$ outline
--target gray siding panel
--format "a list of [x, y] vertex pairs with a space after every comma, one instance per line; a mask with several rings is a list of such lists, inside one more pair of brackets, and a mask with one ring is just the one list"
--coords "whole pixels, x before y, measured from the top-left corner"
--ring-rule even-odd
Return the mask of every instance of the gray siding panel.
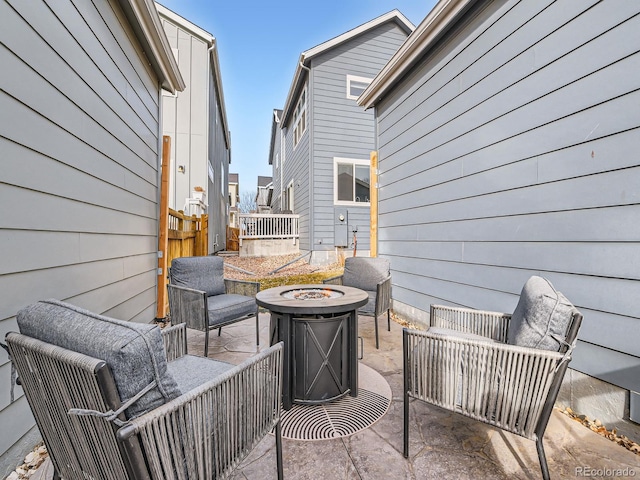
[[640, 68], [640, 6], [636, 3], [503, 1], [490, 3], [474, 17], [454, 29], [377, 107], [380, 168], [379, 253], [391, 260], [395, 300], [427, 312], [430, 303], [454, 304], [493, 310], [512, 311], [523, 283], [533, 274], [546, 276], [584, 312], [585, 318], [573, 367], [625, 388], [639, 389], [640, 351], [631, 333], [640, 329], [640, 309], [635, 301], [640, 277], [640, 254], [638, 249], [640, 202], [638, 187], [640, 168], [636, 151], [640, 136], [640, 86], [637, 75], [628, 75]]
[[370, 221], [369, 208], [352, 205], [334, 205], [334, 157], [369, 161], [370, 153], [375, 147], [373, 111], [363, 111], [354, 100], [346, 98], [347, 74], [372, 79], [406, 39], [406, 34], [394, 24], [385, 24], [321, 55], [312, 61], [313, 91], [313, 199], [314, 203], [313, 222], [313, 245], [327, 247], [333, 246], [335, 210], [347, 210], [349, 215], [349, 239], [352, 235], [351, 230], [357, 226], [358, 249], [369, 250], [369, 233]]
[[[42, 298], [55, 298], [72, 302], [99, 313], [113, 314], [122, 319], [144, 322], [153, 321], [156, 299], [159, 97], [159, 85], [116, 1], [92, 2], [69, 0], [34, 4], [18, 1], [0, 2], [0, 61], [4, 67], [0, 97], [0, 156], [4, 165], [0, 177], [0, 204], [4, 205], [0, 221], [0, 247], [6, 254], [0, 269], [0, 290], [4, 293], [0, 305], [0, 336], [18, 329], [14, 318], [19, 309]], [[15, 389], [19, 399], [10, 404], [7, 388], [0, 395], [0, 466], [12, 461], [3, 455], [32, 428], [34, 423], [20, 388]], [[9, 365], [4, 350], [0, 354], [0, 381], [8, 386]]]

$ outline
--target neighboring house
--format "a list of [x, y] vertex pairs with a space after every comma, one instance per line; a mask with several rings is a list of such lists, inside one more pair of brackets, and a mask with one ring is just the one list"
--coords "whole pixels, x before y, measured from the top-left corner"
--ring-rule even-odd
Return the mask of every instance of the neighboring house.
[[[0, 338], [17, 329], [15, 315], [20, 309], [41, 299], [56, 298], [99, 313], [137, 322], [152, 322], [156, 313], [159, 183], [162, 142], [159, 123], [161, 87], [172, 93], [185, 87], [153, 4], [150, 0], [130, 0], [27, 2], [17, 0], [0, 2], [0, 162], [3, 168], [0, 172], [0, 249], [4, 254], [0, 267]], [[15, 386], [15, 401], [10, 402], [10, 364], [4, 349], [0, 351], [0, 478], [13, 471], [40, 438], [21, 387]]]
[[[208, 214], [209, 239], [208, 250], [210, 254], [225, 248], [229, 210], [228, 195], [228, 175], [231, 158], [230, 134], [228, 128], [216, 40], [212, 35], [163, 6], [156, 4], [165, 31], [177, 62], [185, 80], [186, 88], [175, 96], [165, 92], [162, 99], [162, 134], [172, 136], [171, 167], [169, 194], [169, 207], [190, 214]], [[201, 201], [197, 189], [201, 189], [205, 192]]]
[[229, 221], [228, 226], [235, 228], [239, 228], [239, 224], [238, 213], [239, 213], [238, 204], [240, 200], [239, 185], [239, 174], [235, 173], [229, 173], [229, 182], [228, 184], [230, 212], [229, 215]]
[[257, 213], [270, 213], [271, 210], [270, 205], [272, 197], [273, 188], [272, 177], [264, 176], [258, 176], [257, 183], [256, 203]]
[[274, 110], [269, 160], [273, 173], [273, 198], [271, 204], [273, 213], [288, 212], [300, 215], [300, 250], [312, 251], [311, 262], [318, 263], [336, 260], [336, 249], [350, 247], [354, 228], [360, 232], [358, 251], [366, 253], [369, 248], [369, 175], [370, 153], [374, 148], [374, 126], [373, 113], [364, 111], [355, 103], [358, 96], [403, 43], [414, 27], [400, 12], [394, 10], [302, 53], [283, 110]]
[[640, 432], [640, 342], [640, 267], [640, 156], [640, 77], [636, 73], [640, 67], [640, 2], [593, 1], [571, 2], [441, 0], [357, 101], [366, 108], [375, 107], [379, 172], [378, 253], [392, 262], [394, 310], [413, 319], [427, 319], [430, 303], [461, 305], [490, 310], [513, 311], [522, 286], [529, 276], [537, 274], [549, 279], [585, 314], [579, 340], [560, 400], [578, 411], [638, 440]]

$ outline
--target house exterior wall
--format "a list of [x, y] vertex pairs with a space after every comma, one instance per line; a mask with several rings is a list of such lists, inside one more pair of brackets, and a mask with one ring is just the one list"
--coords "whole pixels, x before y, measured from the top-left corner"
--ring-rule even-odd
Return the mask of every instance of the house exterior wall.
[[379, 253], [392, 261], [394, 307], [426, 317], [430, 303], [460, 305], [490, 310], [513, 311], [523, 284], [533, 274], [545, 276], [583, 311], [584, 320], [571, 368], [630, 391], [640, 392], [640, 347], [636, 339], [640, 326], [640, 304], [636, 301], [640, 277], [639, 218], [640, 161], [635, 150], [640, 140], [639, 76], [628, 74], [640, 68], [640, 5], [636, 3], [601, 2], [503, 1], [480, 3], [411, 69], [410, 73], [377, 104], [379, 167]]
[[[163, 113], [162, 118], [163, 134], [172, 137], [169, 195], [169, 207], [191, 214], [209, 213], [209, 253], [225, 248], [227, 217], [227, 180], [230, 149], [226, 142], [226, 137], [222, 120], [220, 102], [209, 50], [212, 38], [201, 38], [186, 27], [164, 16], [161, 8], [160, 13], [164, 29], [187, 86], [184, 91], [174, 95], [163, 93], [162, 103]], [[205, 209], [187, 206], [188, 199], [193, 197], [194, 187], [202, 187], [206, 193]]]
[[[156, 312], [157, 220], [159, 145], [159, 81], [150, 68], [119, 6], [113, 1], [96, 2], [62, 1], [43, 3], [0, 1], [0, 55], [3, 72], [0, 79], [0, 201], [3, 206], [0, 216], [0, 247], [4, 253], [0, 268], [0, 337], [17, 330], [16, 311], [42, 298], [57, 298], [103, 314], [138, 322], [152, 322]], [[10, 402], [10, 365], [4, 350], [0, 350], [0, 478], [11, 472], [39, 437], [28, 405], [20, 386], [15, 388], [15, 402]]]
[[292, 129], [290, 125], [286, 137], [287, 153], [280, 156], [280, 168], [284, 168], [281, 184], [279, 170], [273, 169], [274, 197], [278, 197], [293, 178], [295, 186], [295, 213], [300, 214], [300, 246], [301, 250], [324, 251], [335, 251], [334, 231], [337, 212], [348, 211], [348, 243], [351, 243], [353, 228], [358, 227], [358, 251], [369, 251], [370, 203], [343, 205], [336, 205], [334, 201], [334, 158], [341, 158], [369, 162], [370, 152], [375, 149], [373, 111], [365, 111], [357, 105], [355, 99], [347, 98], [347, 75], [372, 79], [397, 50], [407, 37], [407, 33], [391, 21], [374, 28], [311, 59], [307, 85], [307, 114], [308, 128], [299, 145], [293, 150]]

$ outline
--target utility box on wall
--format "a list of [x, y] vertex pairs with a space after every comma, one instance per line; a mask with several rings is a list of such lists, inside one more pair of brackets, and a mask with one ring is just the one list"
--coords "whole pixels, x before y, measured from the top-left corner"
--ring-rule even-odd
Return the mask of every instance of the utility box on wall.
[[335, 209], [334, 228], [334, 247], [349, 247], [348, 217], [348, 213], [347, 209]]

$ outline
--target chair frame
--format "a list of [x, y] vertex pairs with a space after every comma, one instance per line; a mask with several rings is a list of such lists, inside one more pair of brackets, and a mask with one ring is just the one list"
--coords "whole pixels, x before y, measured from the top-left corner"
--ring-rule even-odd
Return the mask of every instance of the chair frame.
[[[250, 318], [255, 316], [256, 326], [256, 346], [260, 345], [259, 332], [259, 307], [256, 303], [255, 313], [244, 315], [210, 327], [209, 322], [206, 292], [200, 290], [174, 285], [170, 283], [167, 285], [169, 302], [169, 313], [172, 325], [184, 323], [190, 328], [204, 332], [205, 336], [204, 356], [208, 357], [209, 347], [209, 330], [218, 329], [218, 336], [220, 336], [222, 327]], [[225, 279], [225, 294], [236, 294], [254, 297], [260, 290], [259, 282]], [[190, 306], [195, 304], [199, 306], [197, 315], [191, 315], [192, 310]]]
[[[387, 315], [388, 331], [391, 331], [390, 322], [391, 300], [391, 278], [390, 276], [376, 285], [376, 297], [374, 311], [375, 334], [376, 344], [376, 349], [379, 349], [379, 336], [378, 317], [386, 311]], [[324, 280], [323, 284], [343, 285], [343, 275], [338, 275]]]
[[[266, 434], [275, 429], [277, 476], [283, 478], [281, 429], [280, 424], [282, 383], [282, 343], [276, 344], [212, 380], [151, 411], [129, 421], [120, 413], [119, 420], [126, 422], [120, 429], [103, 417], [74, 415], [67, 413], [70, 408], [90, 409], [102, 412], [115, 411], [120, 407], [120, 401], [110, 368], [104, 361], [43, 342], [11, 331], [6, 338], [12, 360], [17, 369], [21, 384], [51, 458], [55, 471], [54, 478], [76, 479], [101, 478], [108, 480], [135, 479], [163, 479], [186, 478], [175, 470], [175, 465], [186, 466], [187, 478], [226, 478]], [[168, 361], [186, 354], [186, 326], [181, 324], [162, 330]], [[238, 402], [238, 397], [256, 401]], [[259, 381], [267, 377], [269, 382]]]
[[[506, 342], [511, 314], [433, 305], [430, 310], [430, 325], [436, 327], [441, 327], [484, 336], [487, 340], [474, 340], [426, 331], [403, 328], [404, 397], [404, 457], [409, 457], [409, 399], [414, 398], [475, 419], [535, 441], [543, 478], [550, 479], [542, 438], [547, 426], [571, 356], [569, 345], [574, 345], [583, 316], [577, 312], [573, 314], [566, 338], [566, 345], [558, 352], [522, 347], [499, 342]], [[488, 366], [484, 375], [475, 377], [464, 386], [459, 382], [463, 375], [470, 379], [468, 371], [478, 371], [477, 364]], [[536, 382], [522, 382], [522, 372], [541, 374]], [[441, 366], [446, 372], [437, 371]], [[418, 349], [425, 355], [415, 353]]]

